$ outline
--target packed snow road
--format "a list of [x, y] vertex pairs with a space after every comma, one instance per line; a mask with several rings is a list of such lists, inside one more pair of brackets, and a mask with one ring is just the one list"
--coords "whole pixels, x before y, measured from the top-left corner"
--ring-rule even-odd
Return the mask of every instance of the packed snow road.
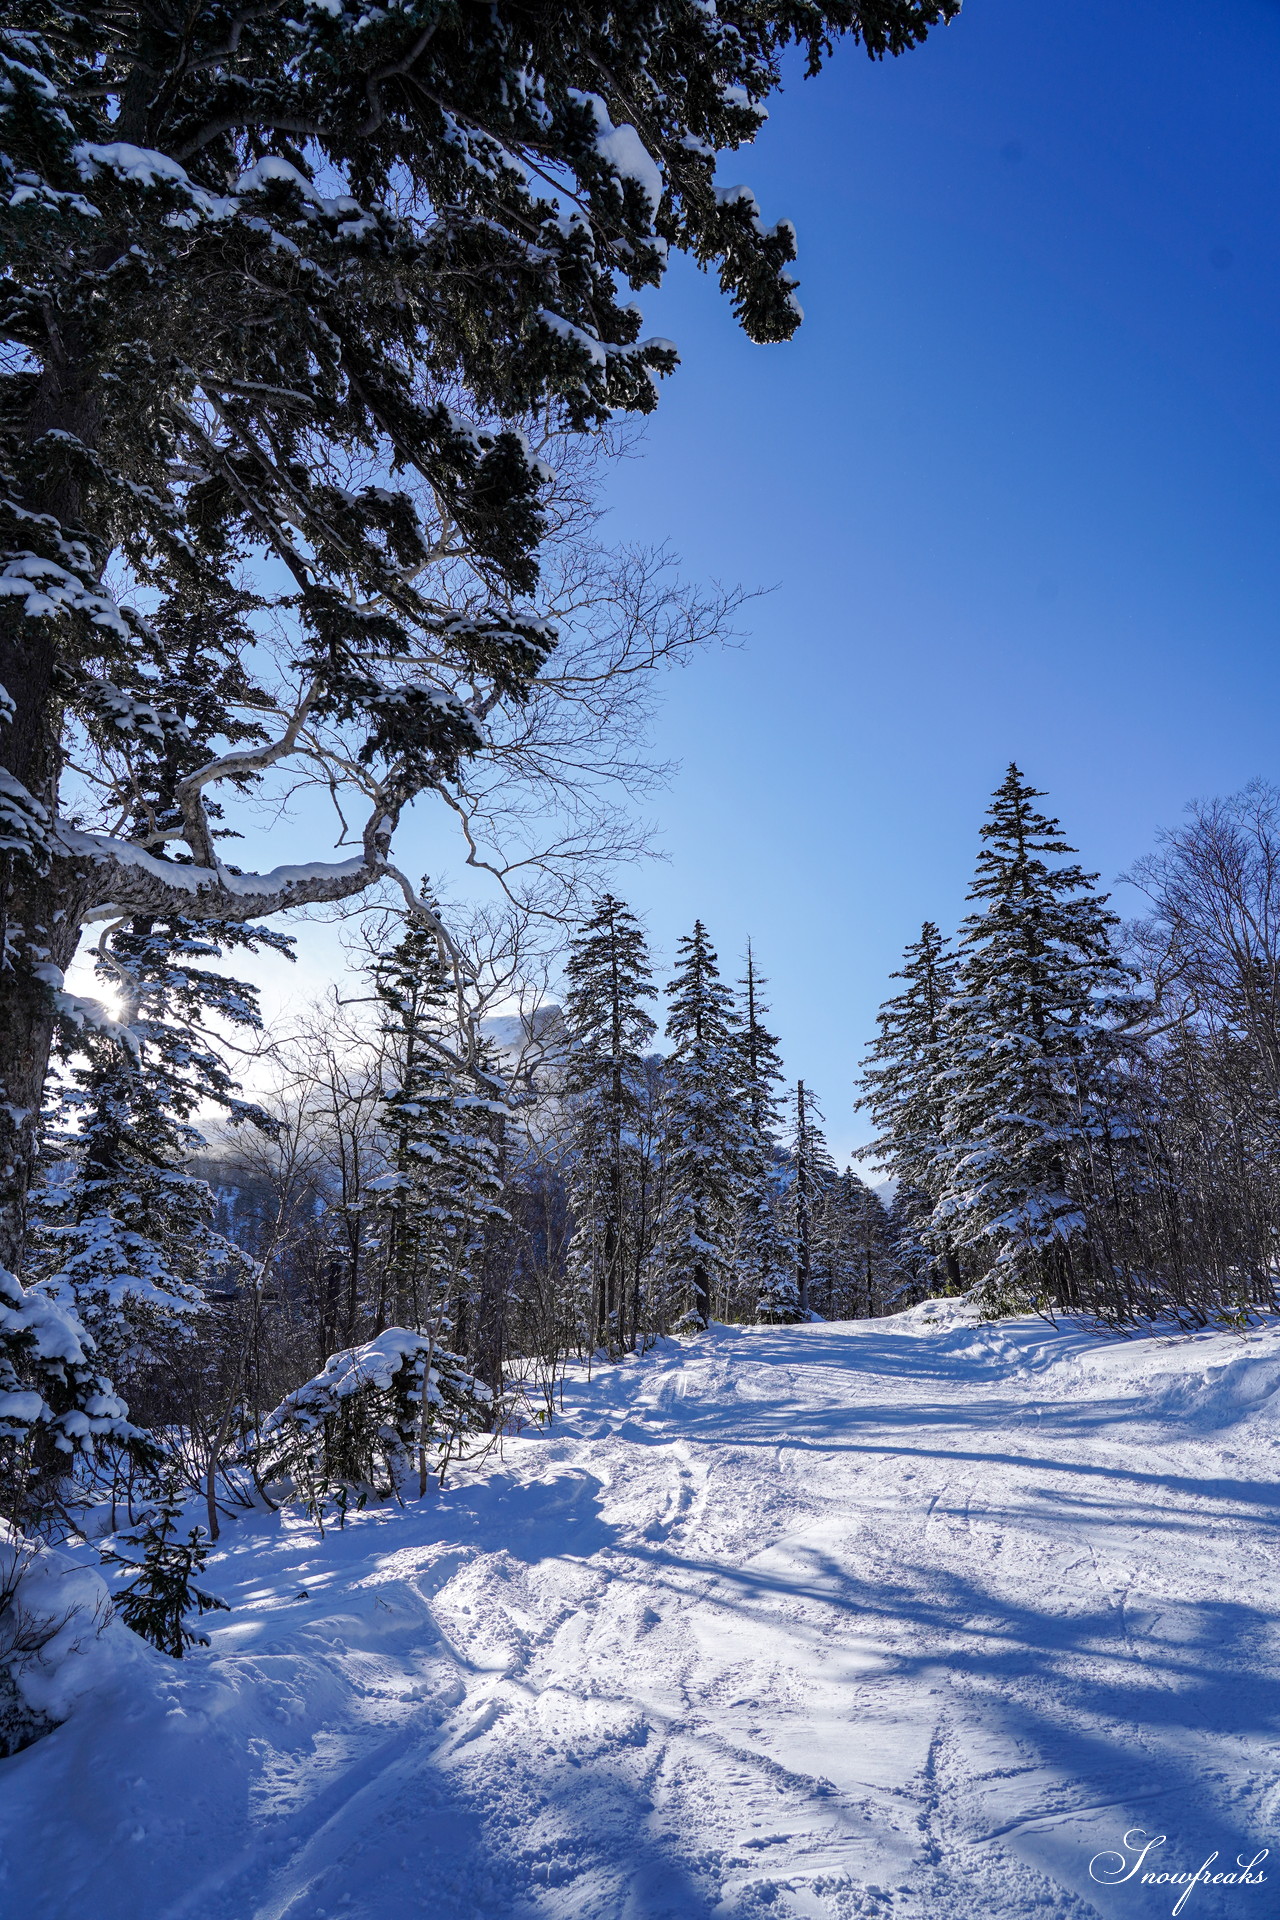
[[[1280, 1916], [1279, 1331], [1115, 1340], [1031, 1321], [974, 1326], [947, 1304], [875, 1323], [713, 1332], [569, 1384], [563, 1420], [507, 1443], [503, 1458], [423, 1503], [358, 1515], [341, 1534], [264, 1513], [230, 1524], [207, 1579], [234, 1607], [213, 1619], [213, 1648], [178, 1665], [130, 1641], [111, 1681], [49, 1738], [0, 1767], [0, 1912], [40, 1920], [732, 1920], [1165, 1915]], [[1217, 1885], [1142, 1878], [1192, 1872], [1216, 1852]]]

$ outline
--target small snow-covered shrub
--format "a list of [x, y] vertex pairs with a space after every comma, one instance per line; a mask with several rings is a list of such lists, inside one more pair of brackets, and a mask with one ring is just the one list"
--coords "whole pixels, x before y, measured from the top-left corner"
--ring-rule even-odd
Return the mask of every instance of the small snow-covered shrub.
[[78, 1694], [94, 1682], [100, 1662], [96, 1658], [99, 1637], [112, 1615], [106, 1586], [96, 1572], [0, 1523], [0, 1758], [10, 1756], [48, 1732], [68, 1714]]
[[[287, 1396], [263, 1424], [254, 1462], [264, 1484], [287, 1477], [317, 1522], [331, 1498], [343, 1516], [354, 1492], [358, 1506], [370, 1496], [398, 1495], [401, 1482], [420, 1447], [447, 1453], [464, 1433], [489, 1426], [491, 1391], [470, 1373], [464, 1361], [418, 1333], [392, 1327], [364, 1345], [334, 1353], [320, 1373]], [[423, 1377], [427, 1377], [425, 1411], [423, 1403]]]
[[187, 1623], [188, 1614], [229, 1609], [226, 1602], [195, 1584], [211, 1550], [207, 1534], [197, 1526], [182, 1537], [177, 1525], [182, 1506], [173, 1477], [162, 1486], [158, 1502], [144, 1521], [122, 1538], [135, 1551], [125, 1555], [111, 1548], [104, 1551], [104, 1560], [135, 1571], [135, 1577], [115, 1594], [115, 1604], [126, 1625], [164, 1653], [180, 1659], [191, 1645], [208, 1646], [208, 1637]]

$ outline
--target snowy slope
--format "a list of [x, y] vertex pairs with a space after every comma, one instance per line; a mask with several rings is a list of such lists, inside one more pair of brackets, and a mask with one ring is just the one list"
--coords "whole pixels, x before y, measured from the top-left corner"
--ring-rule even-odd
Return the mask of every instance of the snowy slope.
[[1146, 1869], [1191, 1870], [1217, 1848], [1216, 1871], [1277, 1844], [1262, 1884], [1193, 1888], [1183, 1914], [1280, 1916], [1279, 1331], [1113, 1340], [1031, 1321], [973, 1327], [949, 1306], [858, 1325], [713, 1332], [570, 1385], [564, 1420], [506, 1443], [505, 1458], [422, 1504], [360, 1515], [339, 1535], [266, 1514], [230, 1525], [207, 1579], [235, 1608], [212, 1619], [213, 1648], [178, 1665], [139, 1647], [63, 1728], [0, 1767], [0, 1913], [47, 1920], [689, 1920], [1150, 1916], [1172, 1912], [1178, 1887], [1103, 1883], [1126, 1831], [1165, 1837]]

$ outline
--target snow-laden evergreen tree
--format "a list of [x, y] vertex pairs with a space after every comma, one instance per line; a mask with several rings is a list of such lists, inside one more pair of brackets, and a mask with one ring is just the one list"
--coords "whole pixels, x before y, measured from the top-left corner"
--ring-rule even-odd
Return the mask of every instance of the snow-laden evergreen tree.
[[826, 1317], [866, 1318], [887, 1312], [897, 1292], [898, 1268], [891, 1218], [881, 1198], [850, 1165], [828, 1187], [819, 1210], [817, 1267], [821, 1277], [819, 1304]]
[[568, 1178], [575, 1228], [569, 1252], [570, 1276], [583, 1297], [590, 1344], [620, 1351], [634, 1347], [639, 1326], [641, 1276], [647, 1255], [639, 1193], [645, 1179], [639, 1131], [644, 1091], [644, 1062], [657, 1027], [643, 1002], [657, 996], [644, 931], [625, 903], [608, 892], [599, 898], [572, 942], [566, 968], [568, 984], [564, 1012], [568, 1048], [564, 1084], [572, 1116], [572, 1139]]
[[254, 988], [206, 964], [222, 958], [225, 944], [244, 946], [275, 937], [232, 924], [216, 930], [190, 921], [135, 922], [112, 929], [98, 945], [97, 975], [117, 994], [119, 1017], [108, 1026], [92, 1020], [67, 1034], [67, 1052], [81, 1060], [58, 1091], [67, 1159], [56, 1162], [40, 1198], [41, 1236], [32, 1254], [39, 1290], [75, 1311], [94, 1342], [96, 1357], [135, 1411], [148, 1421], [173, 1418], [172, 1386], [194, 1362], [188, 1350], [210, 1293], [233, 1292], [253, 1279], [254, 1264], [214, 1227], [215, 1200], [207, 1182], [188, 1173], [186, 1163], [205, 1143], [192, 1119], [201, 1107], [219, 1107], [235, 1121], [265, 1123], [260, 1108], [243, 1100], [208, 1032], [214, 1020], [253, 1033], [261, 1024]]
[[42, 1290], [70, 1303], [94, 1341], [96, 1353], [118, 1388], [136, 1409], [141, 1376], [177, 1365], [210, 1288], [237, 1266], [235, 1252], [212, 1231], [213, 1197], [207, 1184], [183, 1172], [181, 1160], [200, 1143], [197, 1134], [168, 1111], [144, 1060], [133, 1051], [133, 1031], [118, 1037], [100, 1034], [88, 1042], [89, 1064], [78, 1071], [85, 1108], [74, 1161], [63, 1162], [41, 1196], [46, 1235], [45, 1256], [54, 1271], [38, 1282]]
[[0, 1498], [3, 1513], [20, 1527], [32, 1530], [57, 1524], [64, 1515], [64, 1492], [73, 1469], [112, 1453], [126, 1453], [144, 1472], [154, 1469], [161, 1456], [150, 1436], [129, 1421], [127, 1407], [99, 1365], [90, 1337], [71, 1309], [35, 1288], [26, 1289], [0, 1268]]
[[950, 1241], [945, 1242], [951, 1257], [948, 1265], [945, 1255], [940, 1267], [937, 1245], [941, 1237], [932, 1233], [931, 1222], [936, 1197], [903, 1182], [898, 1182], [888, 1208], [891, 1243], [896, 1272], [895, 1297], [902, 1306], [936, 1292], [940, 1284], [945, 1291], [954, 1293], [962, 1287], [963, 1281], [959, 1260]]
[[512, 1111], [496, 1048], [477, 1035], [469, 1043], [465, 1072], [455, 1084], [453, 1106], [454, 1128], [450, 1144], [450, 1160], [454, 1170], [447, 1201], [457, 1219], [451, 1321], [458, 1350], [465, 1355], [480, 1351], [488, 1343], [495, 1390], [501, 1385], [501, 1368], [490, 1341], [491, 1330], [480, 1326], [479, 1315], [485, 1292], [484, 1270], [492, 1245], [502, 1239], [511, 1221], [503, 1199]]
[[[144, 1393], [146, 1418], [164, 1417], [164, 1383], [187, 1369], [176, 1352], [209, 1291], [232, 1291], [248, 1277], [252, 1265], [212, 1228], [213, 1200], [206, 1183], [187, 1174], [184, 1163], [205, 1144], [191, 1120], [199, 1107], [219, 1107], [235, 1121], [265, 1121], [261, 1110], [240, 1100], [216, 1038], [219, 1025], [252, 1036], [262, 1028], [256, 989], [205, 964], [264, 946], [292, 957], [292, 937], [238, 921], [148, 914], [110, 927], [96, 948], [96, 974], [117, 1002], [117, 1018], [104, 1024], [92, 1003], [63, 995], [62, 1053], [84, 1061], [57, 1091], [62, 1120], [73, 1121], [69, 1153], [43, 1194], [42, 1216], [49, 1235], [30, 1273], [58, 1269], [42, 1283], [76, 1305], [112, 1378], [131, 1402]], [[217, 739], [252, 746], [265, 738], [242, 659], [254, 640], [250, 619], [262, 604], [244, 589], [221, 588], [215, 577], [204, 590], [182, 592], [163, 602], [151, 625], [163, 662], [156, 689], [170, 724], [140, 724], [129, 764], [103, 765], [114, 782], [112, 800], [142, 840], [160, 843], [179, 822], [178, 783], [213, 756]], [[218, 825], [220, 807], [210, 802], [212, 838], [235, 837]]]
[[263, 1422], [255, 1454], [255, 1468], [263, 1483], [286, 1477], [321, 1529], [331, 1506], [342, 1525], [351, 1506], [362, 1507], [369, 1498], [400, 1497], [405, 1480], [416, 1464], [419, 1496], [424, 1495], [429, 1472], [441, 1471], [468, 1433], [492, 1423], [490, 1391], [473, 1377], [462, 1359], [442, 1346], [435, 1328], [417, 1332], [391, 1326], [361, 1346], [333, 1353], [317, 1375], [291, 1391]]
[[[5, 872], [0, 1009], [0, 1262], [17, 1271], [55, 1009], [48, 971], [69, 965], [85, 918], [109, 903], [127, 913], [255, 920], [289, 906], [356, 895], [384, 878], [399, 815], [478, 751], [501, 703], [520, 703], [555, 641], [532, 606], [546, 475], [517, 422], [588, 432], [619, 410], [649, 411], [675, 348], [643, 334], [629, 291], [658, 283], [673, 249], [714, 269], [753, 339], [786, 339], [797, 325], [791, 224], [765, 225], [747, 188], [716, 188], [717, 156], [755, 138], [787, 49], [798, 41], [814, 71], [843, 34], [877, 57], [914, 46], [957, 0], [824, 0], [805, 9], [729, 0], [717, 11], [659, 0], [547, 16], [509, 3], [449, 10], [430, 0], [372, 9], [350, 0], [312, 6], [14, 0], [4, 9], [0, 235], [8, 356], [0, 421], [0, 680], [6, 691], [0, 810]], [[172, 813], [142, 834], [101, 813], [99, 833], [61, 816], [59, 787], [68, 744], [127, 761], [134, 743], [184, 728], [167, 699], [163, 609], [176, 600], [232, 595], [245, 555], [267, 553], [286, 619], [257, 631], [268, 666], [253, 695], [268, 737], [250, 746], [230, 719], [217, 754], [178, 779]], [[326, 752], [333, 780], [367, 808], [354, 857], [237, 874], [216, 853], [209, 801], [294, 754]], [[470, 570], [465, 592], [441, 587], [448, 568]]]
[[1133, 1005], [1133, 978], [1118, 960], [1113, 944], [1117, 918], [1093, 887], [1097, 877], [1066, 861], [1073, 852], [1056, 821], [1037, 811], [1038, 793], [1012, 764], [988, 812], [970, 900], [979, 904], [962, 924], [957, 989], [947, 1008], [943, 1180], [933, 1216], [934, 1231], [950, 1235], [981, 1271], [1010, 1284], [1012, 1296], [1046, 1297], [1064, 1308], [1081, 1304], [1088, 1229], [1078, 1174], [1080, 1160], [1109, 1121], [1107, 1104], [1116, 1020]]
[[876, 1153], [880, 1164], [895, 1178], [900, 1199], [896, 1220], [904, 1235], [903, 1258], [939, 1262], [948, 1289], [957, 1291], [961, 1277], [957, 1252], [944, 1228], [936, 1229], [936, 1245], [925, 1240], [926, 1223], [940, 1195], [944, 1173], [943, 1130], [947, 1094], [942, 1076], [947, 1065], [945, 1009], [955, 987], [955, 964], [936, 924], [926, 920], [918, 940], [907, 945], [901, 966], [890, 978], [904, 982], [903, 990], [882, 1003], [877, 1019], [877, 1033], [859, 1081], [860, 1105], [868, 1107], [877, 1130]]
[[407, 925], [395, 946], [371, 965], [370, 978], [380, 1006], [379, 1030], [386, 1044], [385, 1082], [379, 1115], [388, 1169], [371, 1182], [384, 1223], [378, 1296], [374, 1305], [375, 1332], [391, 1324], [420, 1330], [429, 1319], [444, 1312], [445, 1301], [435, 1229], [436, 1175], [445, 1162], [451, 1132], [452, 1078], [438, 1042], [452, 983], [434, 931], [421, 922]]
[[795, 1263], [795, 1286], [798, 1317], [805, 1318], [815, 1310], [814, 1292], [815, 1278], [822, 1280], [820, 1265], [821, 1246], [820, 1219], [822, 1207], [836, 1179], [836, 1170], [821, 1125], [824, 1118], [810, 1089], [800, 1080], [797, 1084], [793, 1103], [789, 1145], [791, 1222]]
[[664, 1208], [659, 1255], [663, 1287], [670, 1310], [683, 1311], [683, 1325], [704, 1329], [731, 1276], [732, 1241], [743, 1145], [743, 1128], [738, 1089], [739, 1044], [733, 994], [720, 977], [717, 958], [702, 921], [678, 945], [676, 971], [668, 987], [667, 1039], [672, 1044], [665, 1072]]
[[780, 1087], [784, 1080], [779, 1041], [765, 1025], [769, 1010], [762, 996], [766, 982], [756, 969], [752, 948], [748, 942], [745, 974], [739, 985], [737, 1042], [739, 1095], [743, 1137], [740, 1160], [734, 1259], [735, 1288], [745, 1313], [763, 1323], [788, 1322], [798, 1317], [794, 1248], [785, 1218], [780, 1170]]
[[380, 1113], [388, 1169], [370, 1183], [386, 1223], [382, 1279], [374, 1314], [377, 1332], [391, 1324], [464, 1342], [488, 1225], [500, 1214], [500, 1130], [505, 1110], [499, 1081], [478, 1058], [469, 1061], [448, 1042], [456, 1032], [457, 973], [433, 926], [412, 920], [393, 949], [375, 960], [369, 972], [382, 1010], [380, 1029], [386, 1048], [386, 1080]]

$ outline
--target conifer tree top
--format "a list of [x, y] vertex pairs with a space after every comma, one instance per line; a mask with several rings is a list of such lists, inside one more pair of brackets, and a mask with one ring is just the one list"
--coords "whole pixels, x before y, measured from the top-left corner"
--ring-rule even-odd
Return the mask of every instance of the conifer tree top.
[[717, 957], [704, 924], [698, 919], [691, 933], [678, 941], [676, 973], [668, 984], [669, 1010], [665, 1033], [679, 1048], [691, 1044], [696, 1047], [726, 1045], [736, 1021], [732, 992], [721, 980]]
[[1056, 895], [1092, 888], [1099, 875], [1086, 873], [1078, 866], [1050, 866], [1043, 856], [1064, 857], [1077, 851], [1065, 841], [1058, 821], [1039, 812], [1033, 803], [1046, 795], [1031, 786], [1015, 763], [1010, 763], [1005, 779], [996, 791], [979, 835], [984, 843], [977, 858], [974, 883], [967, 897], [972, 900], [993, 900], [1032, 895], [1041, 890]]
[[594, 902], [591, 915], [575, 936], [566, 964], [565, 1019], [571, 1042], [568, 1082], [577, 1091], [593, 1084], [600, 1071], [634, 1069], [656, 1030], [656, 1023], [641, 1002], [656, 997], [644, 930], [625, 902], [607, 892]]
[[1098, 877], [1066, 859], [1076, 851], [1064, 838], [1058, 821], [1038, 811], [1034, 802], [1043, 797], [1012, 763], [980, 830], [982, 842], [969, 899], [984, 905], [962, 923], [961, 985], [969, 994], [1024, 997], [1038, 1027], [1051, 1006], [1072, 1007], [1076, 1019], [1088, 1005], [1099, 1011], [1105, 999], [1117, 1006], [1128, 989], [1129, 975], [1116, 959], [1112, 934], [1119, 921], [1095, 886]]
[[769, 1009], [763, 998], [763, 989], [769, 984], [757, 969], [750, 940], [746, 955], [746, 972], [739, 982], [738, 1023], [736, 1035], [741, 1089], [750, 1126], [760, 1147], [765, 1148], [771, 1143], [777, 1127], [778, 1088], [785, 1078], [780, 1055], [780, 1041], [765, 1024]]

